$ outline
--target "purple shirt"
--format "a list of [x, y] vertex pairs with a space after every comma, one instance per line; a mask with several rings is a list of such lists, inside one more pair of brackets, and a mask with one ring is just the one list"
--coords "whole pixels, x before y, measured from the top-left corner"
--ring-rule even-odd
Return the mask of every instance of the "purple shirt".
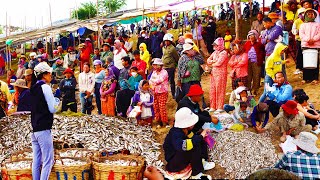
[[256, 52], [254, 48], [254, 46], [252, 46], [248, 52], [248, 57], [250, 61], [250, 62], [255, 63], [257, 62], [257, 56]]
[[[274, 41], [281, 35], [283, 35], [282, 28], [279, 26], [275, 25], [269, 29], [265, 30], [262, 34], [261, 42], [265, 45], [266, 55], [266, 56], [270, 56], [274, 50], [275, 47], [277, 43]], [[269, 42], [266, 41], [269, 40]]]

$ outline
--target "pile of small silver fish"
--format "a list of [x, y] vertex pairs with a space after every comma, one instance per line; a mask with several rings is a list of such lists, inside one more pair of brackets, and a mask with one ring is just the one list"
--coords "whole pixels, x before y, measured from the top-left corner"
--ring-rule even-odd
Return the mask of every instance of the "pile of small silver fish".
[[[55, 115], [52, 130], [53, 139], [57, 141], [61, 141], [70, 146], [80, 144], [86, 149], [98, 151], [105, 151], [111, 153], [125, 149], [129, 150], [131, 154], [139, 154], [145, 157], [148, 165], [153, 165], [159, 167], [164, 164], [160, 161], [159, 162], [160, 149], [161, 144], [157, 143], [153, 136], [153, 133], [151, 127], [138, 126], [129, 120], [121, 119], [114, 117], [109, 117], [97, 115], [74, 117], [70, 117]], [[20, 115], [18, 116], [10, 116], [0, 120], [0, 162], [9, 157], [11, 153], [27, 148], [31, 148], [31, 127], [30, 116], [26, 115]]]
[[16, 161], [18, 162], [14, 162], [6, 163], [6, 168], [10, 170], [14, 170], [25, 169], [30, 169], [31, 167], [31, 163], [33, 162], [29, 161]]
[[275, 149], [268, 134], [264, 134], [262, 135], [247, 131], [236, 132], [228, 130], [217, 134], [213, 134], [216, 144], [210, 152], [210, 159], [218, 164], [222, 167], [226, 169], [227, 178], [236, 179], [243, 179], [252, 173], [259, 169], [270, 167], [274, 166], [278, 159]]
[[71, 150], [67, 150], [62, 152], [58, 152], [58, 155], [61, 157], [74, 157], [78, 158], [85, 157], [89, 157], [94, 155], [93, 152], [84, 150], [75, 150], [69, 149]]
[[135, 161], [118, 160], [112, 160], [114, 161], [109, 160], [105, 160], [103, 163], [107, 165], [118, 166], [138, 166], [138, 163]]
[[61, 160], [57, 160], [55, 161], [55, 165], [58, 165], [71, 166], [83, 165], [87, 164], [87, 162], [79, 160], [71, 159], [63, 159]]

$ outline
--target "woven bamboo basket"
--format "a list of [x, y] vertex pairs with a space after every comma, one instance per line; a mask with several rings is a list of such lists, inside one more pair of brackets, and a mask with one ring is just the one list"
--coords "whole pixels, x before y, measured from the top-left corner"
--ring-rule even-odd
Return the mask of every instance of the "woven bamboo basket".
[[[143, 176], [143, 173], [145, 169], [145, 161], [143, 157], [134, 155], [126, 155], [118, 154], [116, 155], [99, 158], [95, 158], [93, 162], [93, 176], [95, 180], [120, 180], [124, 179], [129, 180], [142, 180]], [[125, 160], [130, 162], [136, 162], [137, 166], [124, 166], [108, 165], [104, 163], [102, 163], [106, 160], [112, 161], [121, 160]]]
[[[12, 160], [6, 160], [2, 165], [1, 173], [2, 177], [3, 180], [32, 180], [32, 159], [18, 158], [20, 159]], [[8, 166], [7, 168], [6, 164], [16, 162], [20, 162], [22, 161], [26, 161], [31, 165], [27, 168], [23, 169], [8, 169]]]
[[[89, 159], [79, 158], [72, 158], [70, 157], [66, 158], [61, 158], [55, 162], [60, 161], [63, 163], [61, 165], [56, 163], [55, 164], [53, 168], [56, 174], [56, 179], [59, 180], [63, 179], [64, 180], [89, 180], [91, 173], [91, 161], [87, 160]], [[63, 164], [64, 159], [69, 159], [78, 160], [86, 162], [84, 165], [76, 165], [68, 166]]]

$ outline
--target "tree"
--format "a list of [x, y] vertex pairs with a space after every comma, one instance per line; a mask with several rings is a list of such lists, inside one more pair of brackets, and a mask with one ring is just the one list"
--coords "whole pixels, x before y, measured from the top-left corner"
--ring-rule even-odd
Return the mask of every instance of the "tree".
[[82, 20], [89, 19], [95, 17], [96, 17], [97, 13], [96, 4], [95, 4], [92, 2], [88, 2], [84, 3], [81, 3], [81, 5], [78, 9], [73, 11], [72, 13], [72, 17], [78, 19]]
[[112, 14], [116, 12], [121, 9], [125, 4], [126, 6], [126, 0], [103, 0], [103, 5], [106, 10], [107, 14], [110, 13], [108, 14]]

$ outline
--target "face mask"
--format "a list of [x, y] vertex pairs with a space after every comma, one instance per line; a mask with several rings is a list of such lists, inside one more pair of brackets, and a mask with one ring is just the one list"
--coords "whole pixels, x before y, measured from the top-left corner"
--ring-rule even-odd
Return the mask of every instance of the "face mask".
[[136, 72], [132, 72], [131, 74], [133, 77], [137, 76], [137, 73]]
[[213, 20], [209, 20], [209, 22], [213, 22]]
[[145, 37], [146, 37], [146, 34], [143, 34], [140, 36]]

